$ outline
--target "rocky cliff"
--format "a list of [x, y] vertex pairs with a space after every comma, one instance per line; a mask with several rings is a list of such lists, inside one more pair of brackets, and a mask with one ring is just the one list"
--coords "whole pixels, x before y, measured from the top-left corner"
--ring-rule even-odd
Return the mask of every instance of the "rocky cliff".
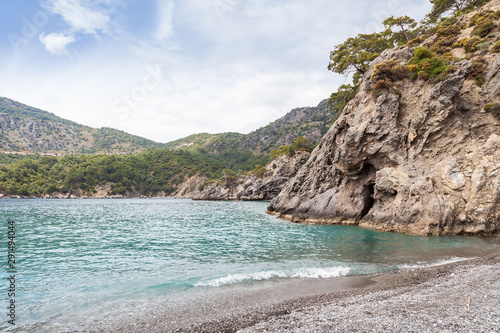
[[[344, 224], [418, 235], [439, 235], [456, 234], [489, 235], [500, 229], [500, 118], [487, 110], [500, 102], [500, 54], [489, 50], [468, 53], [466, 57], [462, 49], [454, 49], [452, 54], [463, 57], [455, 61], [445, 79], [436, 83], [431, 80], [405, 78], [393, 83], [393, 88], [374, 94], [372, 77], [377, 65], [393, 60], [402, 65], [407, 64], [413, 55], [413, 49], [407, 47], [385, 51], [371, 64], [370, 69], [364, 76], [357, 96], [350, 102], [314, 151], [306, 164], [271, 203], [268, 212], [296, 222]], [[482, 82], [477, 83], [477, 62], [482, 62]], [[469, 37], [473, 28], [464, 28], [461, 37]], [[493, 41], [500, 33], [493, 30]]]
[[200, 193], [195, 193], [192, 197], [196, 200], [211, 200], [215, 201], [222, 200], [245, 201], [251, 201], [260, 200], [267, 201], [272, 199], [278, 195], [286, 182], [291, 179], [306, 162], [309, 158], [310, 154], [304, 151], [299, 151], [293, 156], [283, 155], [277, 158], [268, 164], [260, 175], [253, 174], [249, 174], [237, 176], [225, 176], [225, 180], [211, 183]]

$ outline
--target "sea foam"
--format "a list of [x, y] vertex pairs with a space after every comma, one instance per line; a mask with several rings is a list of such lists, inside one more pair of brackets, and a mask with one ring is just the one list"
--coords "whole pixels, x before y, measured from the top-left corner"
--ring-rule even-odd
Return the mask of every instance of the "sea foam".
[[438, 261], [429, 263], [425, 262], [418, 262], [415, 264], [405, 264], [398, 267], [401, 269], [408, 269], [425, 268], [434, 267], [449, 264], [467, 260], [474, 259], [474, 258], [453, 257], [452, 258], [440, 260]]
[[229, 275], [208, 281], [201, 281], [193, 285], [195, 286], [206, 286], [217, 287], [234, 284], [245, 282], [269, 280], [283, 278], [329, 278], [349, 275], [350, 267], [328, 267], [326, 268], [302, 268], [290, 270], [277, 271], [273, 270], [269, 271], [262, 271], [249, 273]]

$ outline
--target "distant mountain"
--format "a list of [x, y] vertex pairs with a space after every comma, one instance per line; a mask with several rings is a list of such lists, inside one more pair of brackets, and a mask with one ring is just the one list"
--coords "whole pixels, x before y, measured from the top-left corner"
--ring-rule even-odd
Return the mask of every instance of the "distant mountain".
[[196, 134], [164, 144], [159, 143], [115, 129], [107, 128], [96, 129], [61, 118], [51, 113], [5, 98], [0, 97], [0, 152], [14, 152], [48, 154], [62, 154], [99, 153], [122, 154], [136, 153], [155, 148], [165, 148], [175, 150], [200, 151], [216, 155], [243, 150], [258, 154], [267, 154], [283, 145], [290, 145], [297, 136], [303, 136], [307, 138], [314, 144], [318, 142], [333, 122], [337, 115], [330, 107], [325, 99], [317, 107], [304, 107], [294, 109], [284, 116], [266, 126], [256, 130], [246, 135], [238, 133], [228, 133], [212, 134], [204, 133]]
[[283, 145], [290, 145], [297, 137], [302, 136], [310, 140], [312, 144], [317, 144], [330, 127], [338, 115], [330, 106], [327, 100], [323, 100], [318, 106], [297, 108], [292, 110], [284, 116], [266, 126], [248, 134], [241, 141], [241, 147], [254, 151], [266, 153]]
[[66, 154], [81, 153], [111, 153], [116, 154], [137, 153], [148, 149], [165, 147], [164, 145], [153, 141], [118, 130], [109, 128], [103, 128], [97, 129], [82, 125], [59, 117], [51, 113], [5, 98], [0, 97], [0, 151], [11, 152]]
[[268, 153], [273, 149], [277, 149], [283, 145], [289, 145], [293, 143], [293, 140], [300, 136], [308, 138], [312, 144], [316, 144], [327, 131], [337, 116], [336, 112], [330, 108], [327, 100], [323, 100], [318, 106], [297, 108], [292, 110], [284, 116], [264, 127], [258, 129], [246, 135], [235, 133], [209, 134], [206, 133], [196, 134], [165, 144], [167, 148], [174, 149], [185, 149], [190, 150], [203, 149], [213, 154], [217, 154], [228, 149], [246, 149], [256, 153]]
[[[65, 197], [162, 196], [169, 195], [190, 196], [215, 179], [219, 179], [226, 174], [236, 175], [253, 170], [259, 165], [266, 165], [271, 159], [270, 151], [291, 143], [299, 136], [305, 136], [314, 143], [318, 142], [323, 132], [327, 130], [335, 117], [324, 100], [318, 107], [297, 108], [280, 119], [247, 135], [236, 133], [210, 134], [206, 133], [196, 134], [165, 144], [161, 144], [109, 128], [94, 129], [56, 116], [50, 113], [4, 98], [0, 98], [0, 151], [35, 154], [24, 160], [24, 155], [0, 154], [0, 196]], [[88, 153], [89, 155], [55, 157], [39, 155], [50, 154], [66, 155]], [[140, 154], [118, 156], [114, 155], [91, 155], [91, 153], [128, 154], [136, 152]]]

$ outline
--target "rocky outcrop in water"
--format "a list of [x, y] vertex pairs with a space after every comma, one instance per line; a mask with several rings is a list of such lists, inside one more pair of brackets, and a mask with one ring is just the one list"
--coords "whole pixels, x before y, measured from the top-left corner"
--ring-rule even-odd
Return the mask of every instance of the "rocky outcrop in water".
[[418, 235], [435, 235], [456, 234], [489, 235], [500, 229], [500, 118], [485, 110], [485, 104], [500, 102], [500, 53], [483, 54], [485, 65], [484, 84], [479, 86], [469, 78], [475, 57], [455, 63], [455, 72], [450, 73], [447, 79], [438, 83], [420, 80], [405, 79], [396, 83], [395, 89], [386, 92], [377, 97], [373, 94], [371, 78], [375, 65], [393, 59], [405, 65], [413, 54], [410, 48], [383, 51], [381, 56], [372, 63], [369, 71], [364, 77], [357, 96], [350, 102], [314, 151], [306, 164], [271, 203], [268, 212], [296, 222], [344, 224]]
[[227, 175], [224, 180], [209, 184], [200, 194], [194, 196], [194, 200], [210, 200], [215, 201], [226, 200], [241, 201], [270, 200], [278, 195], [286, 182], [291, 179], [306, 162], [309, 158], [310, 154], [304, 151], [299, 151], [293, 156], [283, 155], [270, 162], [265, 168], [266, 170], [264, 174], [260, 176], [253, 174], [242, 175], [233, 177]]

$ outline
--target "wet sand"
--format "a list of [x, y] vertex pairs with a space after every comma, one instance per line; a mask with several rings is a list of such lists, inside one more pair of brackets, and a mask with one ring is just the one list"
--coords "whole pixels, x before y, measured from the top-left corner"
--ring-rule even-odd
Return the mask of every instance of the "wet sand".
[[184, 299], [182, 306], [174, 303], [167, 304], [137, 318], [120, 319], [69, 331], [88, 332], [302, 332], [449, 332], [500, 332], [500, 253], [496, 252], [477, 258], [434, 267], [408, 269], [371, 275], [343, 277], [328, 279], [293, 279], [286, 281], [270, 281], [246, 284], [243, 289], [239, 286], [230, 286], [215, 290], [201, 298]]

